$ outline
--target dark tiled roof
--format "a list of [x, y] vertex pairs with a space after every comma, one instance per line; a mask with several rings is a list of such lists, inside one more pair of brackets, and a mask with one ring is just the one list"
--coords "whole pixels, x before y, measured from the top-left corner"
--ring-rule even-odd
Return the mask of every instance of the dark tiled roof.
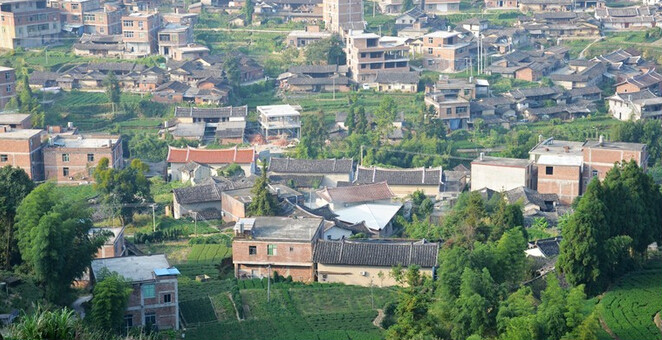
[[313, 261], [316, 263], [335, 265], [378, 266], [385, 267], [418, 265], [425, 268], [433, 267], [437, 265], [437, 258], [439, 246], [437, 243], [429, 243], [424, 240], [416, 242], [403, 242], [378, 240], [370, 241], [335, 241], [319, 240], [315, 247]]
[[589, 87], [576, 88], [568, 91], [567, 93], [571, 96], [581, 96], [585, 95], [602, 93], [602, 90], [596, 86], [587, 86]]
[[555, 194], [543, 194], [539, 193], [535, 190], [524, 187], [518, 187], [505, 192], [505, 195], [509, 203], [513, 204], [521, 200], [524, 205], [533, 204], [539, 207], [543, 210], [546, 210], [546, 202], [554, 202], [558, 203], [558, 196]]
[[313, 160], [303, 159], [281, 158], [271, 158], [269, 166], [269, 171], [277, 173], [298, 173], [303, 174], [307, 173], [330, 174], [348, 174], [352, 172], [353, 164], [353, 159], [333, 159]]
[[350, 186], [331, 188], [327, 188], [317, 191], [317, 193], [320, 197], [329, 202], [336, 202], [353, 203], [374, 201], [391, 199], [394, 195], [386, 182], [379, 182], [379, 183]]
[[177, 107], [175, 111], [175, 117], [183, 117], [206, 118], [213, 118], [236, 117], [246, 117], [248, 113], [246, 104], [243, 106], [233, 107], [233, 106], [214, 108], [183, 107]]
[[343, 76], [337, 77], [326, 77], [318, 78], [301, 76], [299, 77], [295, 77], [288, 80], [288, 84], [296, 86], [307, 85], [349, 85], [349, 78]]
[[417, 84], [420, 78], [420, 76], [415, 72], [378, 72], [374, 82], [384, 84]]
[[630, 83], [640, 88], [645, 88], [654, 85], [662, 83], [662, 75], [657, 72], [653, 69], [646, 73], [632, 77], [627, 79], [626, 82]]
[[296, 73], [308, 74], [331, 73], [338, 72], [338, 65], [301, 65], [299, 66], [291, 66], [288, 70], [288, 72], [298, 74]]
[[511, 95], [515, 98], [518, 99], [532, 97], [540, 96], [544, 96], [558, 94], [559, 90], [554, 87], [540, 87], [536, 88], [522, 88], [511, 91]]
[[245, 178], [237, 181], [220, 180], [218, 182], [214, 180], [206, 182], [207, 183], [194, 186], [175, 189], [173, 191], [176, 201], [180, 204], [188, 204], [221, 201], [221, 192], [229, 190], [234, 190], [238, 189], [249, 188], [253, 186], [253, 181]]
[[441, 168], [427, 168], [405, 169], [398, 168], [394, 169], [371, 167], [373, 168], [358, 167], [357, 174], [355, 182], [359, 184], [386, 182], [390, 185], [440, 185], [442, 181], [442, 173]]
[[164, 84], [163, 84], [154, 90], [154, 92], [159, 92], [169, 90], [171, 90], [177, 93], [182, 93], [182, 94], [187, 91], [190, 87], [189, 85], [182, 83], [178, 81], [170, 81]]
[[538, 240], [532, 243], [535, 248], [537, 246], [541, 252], [545, 257], [552, 257], [556, 256], [560, 254], [560, 244], [562, 241], [562, 237], [558, 236], [558, 237]]

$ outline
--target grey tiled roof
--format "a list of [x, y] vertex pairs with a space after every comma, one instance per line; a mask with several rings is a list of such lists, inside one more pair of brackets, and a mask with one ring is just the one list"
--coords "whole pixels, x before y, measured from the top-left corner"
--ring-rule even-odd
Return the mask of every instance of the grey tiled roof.
[[396, 168], [392, 169], [372, 167], [372, 168], [359, 167], [357, 170], [357, 174], [355, 182], [359, 184], [386, 182], [390, 185], [440, 185], [442, 182], [442, 173], [441, 168], [422, 168], [408, 169]]
[[378, 72], [374, 82], [384, 84], [384, 83], [389, 84], [417, 84], [420, 78], [420, 76], [415, 72]]
[[534, 248], [536, 245], [538, 248], [545, 257], [552, 257], [556, 256], [560, 254], [560, 244], [562, 241], [562, 237], [558, 236], [558, 237], [544, 239], [536, 240], [533, 244]]
[[245, 106], [238, 106], [237, 107], [231, 106], [216, 108], [209, 108], [187, 107], [177, 107], [175, 110], [175, 117], [183, 117], [206, 118], [240, 117], [246, 117], [248, 113], [246, 104]]
[[173, 191], [176, 201], [180, 204], [188, 204], [221, 201], [221, 192], [229, 190], [233, 190], [252, 187], [253, 183], [251, 180], [245, 178], [240, 180], [232, 182], [233, 181], [222, 180], [218, 182], [214, 181], [210, 181], [204, 184], [194, 186], [175, 189]]
[[322, 73], [332, 73], [338, 71], [338, 65], [301, 65], [297, 66], [291, 66], [288, 70], [288, 72], [293, 73], [313, 74]]
[[558, 195], [554, 194], [543, 194], [539, 193], [535, 190], [524, 187], [519, 187], [509, 190], [504, 193], [508, 201], [512, 204], [522, 200], [523, 205], [532, 204], [539, 206], [542, 210], [546, 210], [546, 202], [554, 202], [559, 203]]
[[303, 159], [281, 158], [271, 158], [268, 171], [278, 173], [295, 173], [304, 174], [308, 173], [329, 174], [348, 174], [352, 172], [353, 164], [353, 159], [331, 159], [313, 160]]
[[319, 240], [314, 248], [313, 262], [322, 264], [335, 265], [378, 266], [386, 267], [418, 265], [425, 268], [433, 267], [437, 265], [437, 256], [439, 247], [439, 243], [429, 243], [424, 240], [416, 242], [408, 241], [392, 241], [378, 240], [356, 241], [335, 241]]

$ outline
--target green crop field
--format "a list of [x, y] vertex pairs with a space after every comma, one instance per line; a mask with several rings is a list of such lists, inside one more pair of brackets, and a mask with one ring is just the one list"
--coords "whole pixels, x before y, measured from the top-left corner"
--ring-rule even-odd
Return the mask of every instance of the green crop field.
[[221, 261], [225, 258], [231, 257], [232, 253], [231, 249], [222, 244], [197, 244], [192, 246], [191, 252], [189, 253], [188, 260], [189, 263], [217, 263]]
[[[371, 324], [377, 315], [376, 308], [383, 308], [384, 304], [395, 299], [396, 290], [388, 288], [373, 288], [325, 284], [306, 285], [295, 283], [272, 283], [270, 301], [267, 301], [266, 280], [252, 280], [238, 281], [244, 318], [241, 322], [236, 320], [232, 303], [226, 293], [210, 295], [219, 323], [207, 323], [198, 327], [190, 327], [186, 332], [186, 339], [224, 340], [229, 339], [248, 340], [279, 339], [324, 340], [328, 339], [367, 340], [383, 339], [383, 331]], [[218, 288], [221, 282], [232, 283], [234, 280], [227, 280], [207, 286]], [[186, 291], [194, 292], [193, 286], [187, 285]], [[204, 289], [201, 291], [210, 292], [216, 289]]]
[[217, 321], [215, 314], [214, 308], [209, 297], [203, 297], [193, 300], [183, 301], [179, 303], [181, 311], [184, 321], [189, 327], [194, 324], [213, 322]]
[[608, 327], [622, 340], [635, 340], [639, 339], [656, 340], [662, 339], [662, 334], [653, 321], [654, 315], [662, 310], [662, 291], [660, 287], [662, 280], [662, 269], [658, 264], [657, 268], [651, 268], [630, 274], [615, 283], [600, 302], [599, 306], [601, 314]]

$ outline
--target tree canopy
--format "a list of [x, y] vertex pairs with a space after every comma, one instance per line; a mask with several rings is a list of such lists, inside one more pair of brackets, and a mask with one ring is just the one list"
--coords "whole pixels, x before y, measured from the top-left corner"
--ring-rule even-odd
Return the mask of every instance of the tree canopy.
[[17, 208], [22, 200], [33, 190], [34, 184], [27, 174], [23, 169], [11, 167], [10, 165], [0, 168], [0, 248], [1, 252], [0, 257], [0, 263], [5, 269], [9, 269], [13, 264], [17, 264], [20, 258], [14, 237], [14, 225]]
[[108, 158], [103, 157], [99, 162], [94, 172], [95, 183], [95, 187], [102, 195], [104, 204], [110, 208], [114, 213], [118, 213], [120, 219], [123, 225], [132, 221], [134, 210], [139, 208], [141, 204], [152, 201], [150, 190], [150, 182], [144, 174], [149, 170], [148, 166], [137, 159], [132, 160], [130, 166], [123, 169], [110, 168]]

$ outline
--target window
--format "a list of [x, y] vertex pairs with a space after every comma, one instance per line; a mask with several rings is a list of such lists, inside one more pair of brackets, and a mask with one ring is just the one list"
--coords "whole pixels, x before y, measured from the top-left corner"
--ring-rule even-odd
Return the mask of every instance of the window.
[[129, 38], [133, 38], [134, 36], [134, 32], [132, 31], [125, 31], [124, 33], [124, 37]]
[[8, 160], [8, 155], [4, 154], [3, 154], [1, 155], [0, 156], [0, 162], [7, 162]]
[[269, 256], [273, 256], [277, 255], [277, 246], [274, 244], [269, 244], [267, 250], [267, 255]]
[[63, 170], [63, 176], [69, 176], [69, 169], [68, 167], [64, 167]]
[[153, 312], [149, 313], [146, 313], [145, 316], [144, 322], [145, 328], [149, 330], [153, 330], [156, 329], [157, 324], [156, 321], [156, 314]]
[[433, 54], [433, 49], [432, 48], [428, 48], [428, 54]]
[[327, 235], [327, 240], [331, 240], [332, 238], [332, 236], [331, 235]]
[[87, 161], [89, 162], [93, 162], [94, 160], [94, 154], [87, 154]]
[[463, 113], [467, 111], [467, 107], [457, 107], [456, 109], [456, 113]]
[[328, 278], [328, 274], [322, 274], [321, 276], [321, 280], [322, 282], [326, 282]]
[[7, 85], [6, 88], [6, 92], [10, 93], [11, 91], [12, 93], [12, 85]]
[[145, 284], [141, 287], [143, 298], [154, 298], [155, 296], [155, 285], [153, 284]]
[[598, 175], [598, 170], [592, 170], [592, 177], [597, 177]]
[[138, 23], [138, 27], [141, 28], [143, 28], [144, 24], [144, 22], [143, 21], [139, 21]]
[[84, 21], [88, 22], [91, 21], [95, 21], [95, 15], [93, 14], [84, 14]]
[[294, 251], [294, 247], [289, 247], [289, 251], [292, 252]]
[[11, 74], [8, 72], [6, 72], [5, 75], [5, 80], [9, 80], [11, 78]]
[[257, 255], [257, 250], [256, 246], [249, 246], [249, 255]]
[[133, 326], [133, 315], [129, 314], [124, 316], [124, 324], [125, 328], [127, 331], [131, 329]]
[[126, 21], [123, 21], [123, 27], [133, 27], [133, 21], [128, 20], [124, 20]]
[[163, 302], [166, 303], [170, 303], [171, 301], [171, 294], [164, 294], [163, 297]]
[[453, 114], [452, 113], [452, 109], [451, 108], [447, 108], [446, 110], [446, 114], [449, 115]]
[[64, 162], [69, 162], [70, 159], [69, 154], [64, 153], [64, 154], [61, 155], [63, 163]]
[[549, 166], [547, 166], [545, 170], [546, 175], [553, 175], [553, 167]]
[[428, 39], [428, 43], [431, 44], [433, 44], [434, 40], [432, 37], [429, 37]]

